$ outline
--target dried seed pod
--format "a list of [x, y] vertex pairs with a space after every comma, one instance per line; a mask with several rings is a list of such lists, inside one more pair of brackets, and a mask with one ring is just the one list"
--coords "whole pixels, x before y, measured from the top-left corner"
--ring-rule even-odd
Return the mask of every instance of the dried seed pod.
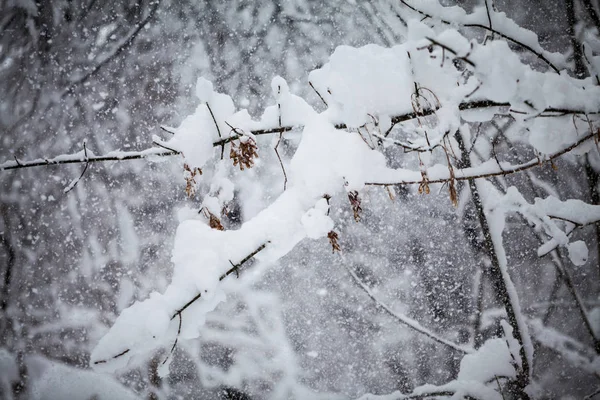
[[184, 178], [186, 182], [186, 187], [185, 192], [188, 197], [193, 197], [196, 191], [196, 183], [197, 185], [196, 176], [202, 175], [202, 171], [200, 168], [194, 167], [192, 170], [187, 163], [184, 163]]
[[220, 219], [206, 208], [203, 208], [202, 211], [203, 211], [205, 216], [209, 219], [209, 224], [210, 228], [222, 231], [226, 230], [225, 229], [222, 224]]
[[338, 234], [334, 231], [333, 230], [329, 232], [327, 236], [332, 247], [332, 252], [335, 253], [336, 251], [340, 252], [341, 250], [339, 243], [339, 238]]
[[349, 193], [348, 191], [348, 196], [353, 212], [355, 221], [358, 222], [360, 221], [360, 213], [362, 212], [361, 203], [358, 192], [356, 191], [350, 191]]
[[239, 140], [239, 144], [232, 140], [230, 148], [230, 157], [233, 161], [234, 166], [239, 166], [241, 170], [252, 168], [254, 164], [254, 159], [258, 158], [257, 147], [255, 141], [249, 137], [244, 140]]
[[450, 165], [449, 170], [450, 175], [450, 179], [448, 182], [450, 199], [454, 207], [458, 207], [458, 198], [456, 188], [456, 183], [454, 171], [452, 167]]
[[430, 191], [427, 174], [425, 171], [421, 171], [422, 180], [420, 184], [418, 189], [418, 193], [421, 194], [425, 193], [426, 194], [430, 194]]

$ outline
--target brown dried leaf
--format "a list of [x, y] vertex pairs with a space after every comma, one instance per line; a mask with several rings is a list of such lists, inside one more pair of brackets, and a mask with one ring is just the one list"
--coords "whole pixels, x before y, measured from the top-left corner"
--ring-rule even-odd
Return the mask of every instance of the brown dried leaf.
[[335, 253], [336, 251], [340, 252], [341, 250], [339, 243], [339, 238], [338, 234], [334, 231], [333, 230], [329, 232], [327, 236], [332, 247], [332, 252]]
[[394, 188], [391, 186], [385, 186], [386, 191], [389, 197], [392, 202], [395, 201], [396, 197], [396, 194]]
[[196, 191], [196, 186], [197, 182], [195, 178], [198, 176], [202, 175], [202, 170], [196, 167], [192, 169], [187, 163], [184, 163], [184, 178], [186, 182], [186, 187], [185, 192], [188, 197], [193, 197]]
[[427, 174], [425, 171], [421, 171], [422, 180], [420, 184], [418, 189], [418, 193], [421, 194], [425, 193], [426, 194], [430, 194], [430, 189], [429, 187]]
[[361, 203], [358, 192], [356, 191], [350, 191], [349, 193], [348, 191], [348, 196], [353, 212], [355, 221], [358, 222], [360, 221], [360, 213], [362, 212]]
[[454, 180], [450, 180], [449, 183], [449, 191], [450, 199], [454, 207], [457, 207], [458, 205], [458, 200], [457, 193]]
[[237, 144], [235, 141], [231, 141], [230, 152], [230, 157], [233, 161], [234, 166], [239, 166], [242, 171], [247, 168], [252, 168], [254, 164], [254, 159], [258, 158], [257, 147], [255, 141], [251, 138], [247, 138], [247, 140], [239, 140]]
[[226, 230], [225, 229], [222, 224], [220, 219], [215, 215], [205, 208], [203, 208], [203, 210], [206, 216], [209, 220], [209, 224], [210, 228], [222, 231]]
[[450, 199], [454, 207], [458, 207], [458, 198], [456, 189], [456, 185], [455, 176], [453, 168], [449, 165], [450, 179], [448, 182], [449, 186], [449, 191]]
[[221, 223], [220, 219], [213, 214], [209, 212], [210, 216], [209, 221], [209, 225], [212, 229], [216, 229], [222, 231], [226, 230], [225, 229]]

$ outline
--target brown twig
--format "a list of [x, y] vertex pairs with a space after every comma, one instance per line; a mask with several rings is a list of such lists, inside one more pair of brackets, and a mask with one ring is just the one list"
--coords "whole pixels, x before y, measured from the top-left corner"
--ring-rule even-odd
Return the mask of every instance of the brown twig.
[[278, 150], [278, 147], [282, 139], [284, 133], [280, 133], [278, 141], [274, 148], [276, 154], [283, 172], [284, 180], [284, 191], [286, 190], [287, 186], [287, 180], [288, 182], [286, 171], [283, 163]]
[[309, 81], [309, 84], [310, 86], [315, 92], [324, 104], [326, 106], [328, 106], [327, 102], [325, 100], [322, 96], [316, 89], [312, 83], [312, 82]]

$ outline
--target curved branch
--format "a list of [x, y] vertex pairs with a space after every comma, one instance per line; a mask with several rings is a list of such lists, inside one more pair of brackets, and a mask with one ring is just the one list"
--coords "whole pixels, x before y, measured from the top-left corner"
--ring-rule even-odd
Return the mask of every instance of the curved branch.
[[370, 289], [356, 274], [344, 261], [343, 265], [355, 282], [373, 301], [377, 308], [379, 308], [396, 319], [398, 322], [420, 334], [424, 335], [430, 339], [451, 349], [464, 355], [473, 352], [471, 348], [466, 348], [455, 343], [440, 337], [426, 328], [422, 326], [416, 321], [401, 314], [399, 314], [392, 310], [389, 306], [382, 302], [372, 293]]
[[[268, 242], [263, 244], [249, 254], [237, 264], [234, 264], [233, 267], [228, 270], [219, 277], [219, 281], [222, 281], [228, 276], [235, 272], [239, 272], [239, 268], [248, 261], [261, 251], [267, 246]], [[180, 320], [178, 330], [178, 336], [181, 330], [181, 325], [182, 313], [194, 303], [201, 298], [201, 293], [199, 293], [191, 299], [180, 308], [176, 310], [171, 317], [171, 321], [179, 316]], [[104, 364], [113, 360], [121, 357], [125, 355], [132, 350], [129, 348], [111, 357], [105, 359], [94, 361], [94, 365]], [[174, 350], [178, 340], [177, 338], [172, 347], [171, 354]]]
[[147, 16], [131, 30], [129, 34], [114, 48], [112, 52], [105, 57], [94, 67], [86, 74], [70, 82], [62, 92], [61, 97], [70, 92], [78, 85], [84, 83], [98, 72], [101, 68], [112, 60], [133, 44], [133, 42], [145, 26], [150, 22], [159, 6], [161, 0], [156, 0], [150, 10]]

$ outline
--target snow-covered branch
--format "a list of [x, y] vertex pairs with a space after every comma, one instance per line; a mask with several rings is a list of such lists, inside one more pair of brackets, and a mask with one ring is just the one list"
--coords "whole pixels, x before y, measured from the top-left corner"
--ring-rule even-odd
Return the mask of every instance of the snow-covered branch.
[[[522, 395], [532, 378], [533, 348], [516, 289], [511, 279], [502, 236], [506, 211], [520, 212], [560, 245], [568, 245], [566, 224], [588, 224], [600, 219], [595, 210], [593, 216], [573, 213], [574, 207], [552, 204], [552, 211], [542, 210], [546, 200], [530, 205], [511, 190], [503, 197], [485, 179], [527, 171], [569, 153], [583, 154], [593, 149], [600, 133], [597, 116], [600, 112], [600, 90], [591, 79], [581, 80], [562, 74], [535, 71], [527, 65], [502, 41], [476, 42], [453, 29], [439, 30], [415, 20], [409, 22], [406, 42], [388, 49], [372, 45], [359, 48], [340, 46], [325, 65], [309, 74], [309, 82], [328, 109], [320, 113], [290, 90], [284, 78], [276, 77], [270, 82], [274, 100], [256, 120], [245, 110], [237, 110], [231, 97], [214, 91], [213, 84], [201, 77], [196, 84], [197, 109], [174, 130], [168, 140], [152, 139], [157, 146], [140, 152], [112, 152], [98, 157], [86, 149], [75, 154], [29, 161], [13, 160], [0, 165], [0, 170], [49, 165], [142, 159], [178, 155], [183, 158], [186, 193], [191, 197], [199, 190], [200, 209], [181, 210], [172, 258], [174, 269], [172, 280], [163, 293], [156, 293], [124, 310], [90, 356], [93, 368], [115, 371], [143, 361], [158, 348], [174, 349], [180, 343], [200, 337], [207, 317], [226, 297], [221, 281], [254, 258], [263, 268], [275, 264], [305, 239], [330, 240], [334, 251], [340, 249], [329, 199], [348, 196], [355, 219], [359, 221], [360, 193], [366, 186], [419, 184], [419, 192], [429, 193], [429, 183], [449, 183], [451, 202], [459, 204], [455, 182], [468, 181], [484, 238], [495, 294], [507, 311], [508, 323], [504, 325], [504, 338], [486, 340], [480, 348], [472, 349], [447, 340], [383, 303], [348, 265], [344, 264], [354, 282], [381, 309], [408, 328], [464, 356], [457, 379], [443, 386], [424, 386], [407, 395], [396, 393], [384, 398], [402, 399], [452, 396], [479, 399], [501, 399], [500, 377], [516, 388], [511, 394]], [[254, 209], [248, 220], [237, 229], [226, 230], [220, 219], [242, 185], [256, 184], [253, 166], [270, 161], [260, 153], [265, 149], [276, 151], [278, 165], [284, 170], [284, 190], [273, 193], [260, 212]], [[426, 2], [418, 8], [402, 2], [431, 20], [444, 13], [443, 22], [484, 29], [524, 45], [556, 70], [555, 56], [541, 49], [535, 37], [489, 7], [479, 8], [472, 14]], [[535, 157], [526, 162], [501, 162], [491, 143], [493, 156], [468, 149], [486, 141], [470, 138], [469, 122], [490, 122], [497, 114], [511, 115], [520, 131], [518, 141]], [[277, 150], [285, 133], [295, 131], [287, 160]], [[385, 151], [387, 143], [414, 154], [398, 161], [387, 159], [403, 152]], [[259, 137], [273, 135], [271, 145], [262, 144]], [[483, 154], [481, 163], [470, 154]], [[581, 257], [581, 246], [571, 249]], [[457, 143], [462, 157], [456, 156]]]

